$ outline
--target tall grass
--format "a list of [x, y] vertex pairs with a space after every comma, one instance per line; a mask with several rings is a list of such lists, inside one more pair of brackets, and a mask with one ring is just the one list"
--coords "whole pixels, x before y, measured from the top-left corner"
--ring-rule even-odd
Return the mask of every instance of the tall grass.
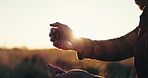
[[16, 48], [10, 49], [6, 49], [0, 48], [0, 78], [52, 78], [50, 73], [47, 68], [46, 64], [50, 63], [51, 64], [58, 66], [66, 70], [77, 69], [82, 69], [87, 71], [93, 74], [97, 74], [106, 76], [106, 78], [136, 78], [135, 75], [133, 64], [133, 60], [132, 59], [124, 60], [125, 61], [110, 63], [112, 62], [102, 62], [102, 61], [86, 59], [81, 61], [77, 59], [76, 54], [74, 51], [68, 51], [56, 49], [40, 49], [32, 50]]

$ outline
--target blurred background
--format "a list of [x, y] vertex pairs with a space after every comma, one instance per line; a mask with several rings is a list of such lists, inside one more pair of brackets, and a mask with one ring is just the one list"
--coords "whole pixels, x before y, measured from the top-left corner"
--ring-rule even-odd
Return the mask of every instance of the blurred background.
[[60, 67], [65, 70], [78, 69], [82, 69], [87, 71], [93, 74], [97, 75], [101, 75], [106, 77], [107, 78], [136, 78], [136, 76], [134, 70], [133, 62], [133, 58], [128, 59], [118, 62], [106, 62], [93, 59], [94, 60], [90, 59], [78, 60], [76, 53], [73, 51], [68, 51], [56, 49], [55, 48], [51, 49], [38, 49], [30, 50], [26, 48], [16, 48], [8, 49], [0, 48], [0, 78], [52, 78], [50, 73], [47, 67], [47, 64], [52, 64], [56, 66]]
[[48, 25], [51, 23], [60, 22], [67, 25], [74, 31], [75, 35], [96, 40], [101, 40], [115, 38], [122, 36], [131, 31], [138, 26], [139, 21], [139, 17], [141, 13], [138, 7], [134, 2], [134, 0], [0, 0], [0, 77], [3, 78], [47, 78], [51, 78], [48, 70], [46, 64], [49, 63], [60, 67], [67, 70], [78, 68], [86, 70], [91, 73], [96, 74], [103, 75], [109, 78], [135, 78], [135, 74], [133, 64], [133, 58], [132, 58], [118, 62], [104, 62], [90, 59], [78, 60], [75, 51], [68, 51], [57, 49], [53, 46], [48, 36], [51, 27]]

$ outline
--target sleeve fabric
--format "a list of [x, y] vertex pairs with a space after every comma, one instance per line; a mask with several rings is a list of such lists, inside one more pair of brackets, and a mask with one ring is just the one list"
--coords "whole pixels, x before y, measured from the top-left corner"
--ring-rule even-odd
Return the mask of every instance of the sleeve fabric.
[[85, 38], [83, 38], [83, 42], [84, 46], [83, 52], [81, 52], [81, 55], [78, 51], [78, 58], [81, 60], [85, 58], [98, 59], [98, 60], [107, 61], [119, 61], [124, 59], [129, 58], [134, 56], [134, 45], [136, 38], [137, 37], [139, 28], [138, 27], [136, 28], [132, 31], [125, 35], [119, 38], [112, 39], [106, 40], [93, 40]]

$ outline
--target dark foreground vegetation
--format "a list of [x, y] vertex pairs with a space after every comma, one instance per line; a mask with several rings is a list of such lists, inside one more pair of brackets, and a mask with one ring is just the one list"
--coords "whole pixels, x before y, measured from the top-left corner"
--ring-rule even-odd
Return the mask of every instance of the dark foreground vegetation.
[[81, 61], [77, 59], [76, 54], [74, 51], [68, 51], [56, 49], [41, 49], [31, 50], [24, 48], [16, 48], [10, 49], [0, 48], [0, 78], [52, 78], [50, 73], [48, 70], [46, 65], [49, 63], [62, 68], [66, 70], [77, 69], [82, 69], [94, 74], [106, 76], [104, 77], [109, 78], [136, 78], [135, 75], [133, 64], [133, 59], [131, 58], [123, 61], [117, 62], [103, 62], [101, 61], [88, 59], [82, 60]]

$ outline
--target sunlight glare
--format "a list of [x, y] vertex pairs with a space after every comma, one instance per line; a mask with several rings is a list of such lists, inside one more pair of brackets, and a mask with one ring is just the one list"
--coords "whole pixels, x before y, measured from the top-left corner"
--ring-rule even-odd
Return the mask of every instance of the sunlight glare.
[[76, 33], [74, 33], [74, 38], [79, 39], [82, 37], [80, 34]]

